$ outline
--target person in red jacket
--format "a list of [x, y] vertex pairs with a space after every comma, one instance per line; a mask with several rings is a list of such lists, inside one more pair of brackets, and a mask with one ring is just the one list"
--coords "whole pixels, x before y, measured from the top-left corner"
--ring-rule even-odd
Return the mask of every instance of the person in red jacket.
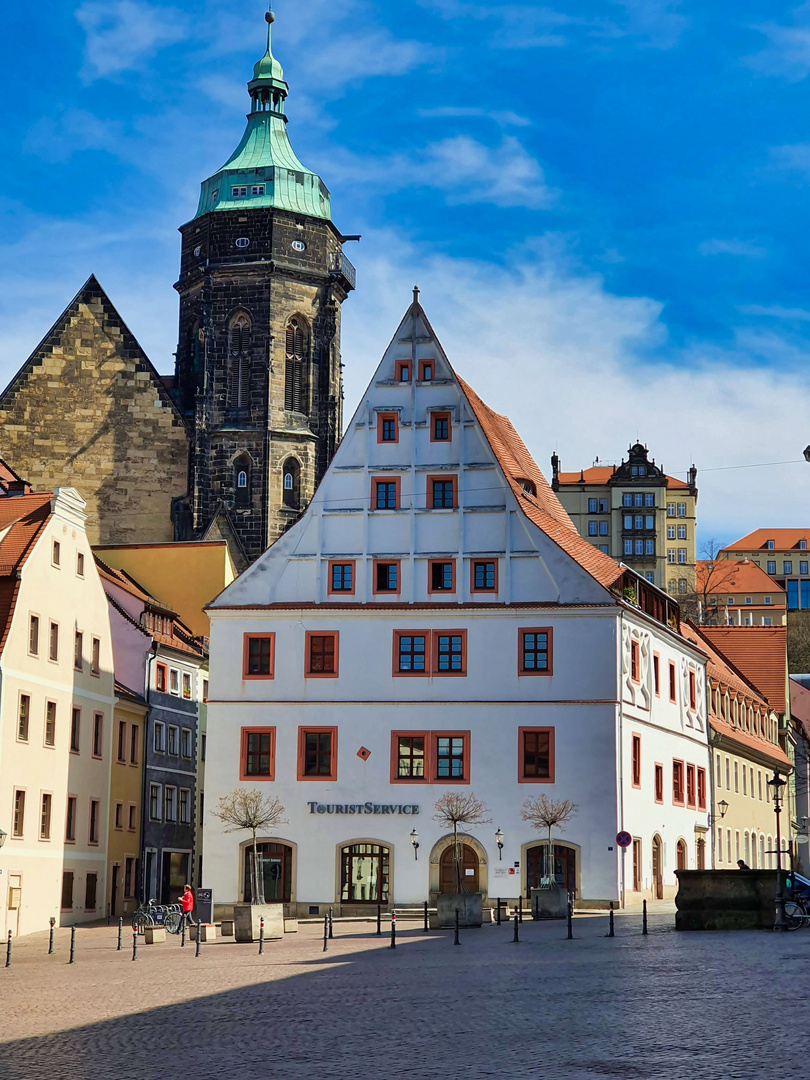
[[190, 884], [184, 885], [184, 892], [179, 901], [180, 903], [183, 920], [190, 924], [193, 924], [193, 918], [192, 914], [195, 902], [193, 893]]

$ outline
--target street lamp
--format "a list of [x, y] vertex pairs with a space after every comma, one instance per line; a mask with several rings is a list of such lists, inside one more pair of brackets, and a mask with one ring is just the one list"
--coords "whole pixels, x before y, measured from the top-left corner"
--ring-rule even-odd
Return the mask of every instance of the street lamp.
[[723, 799], [718, 805], [718, 809], [720, 813], [721, 820], [723, 819], [730, 805]]
[[502, 831], [499, 827], [495, 835], [496, 843], [499, 850], [499, 861], [502, 860], [502, 852], [504, 844], [504, 835]]
[[416, 861], [418, 859], [419, 837], [416, 829], [414, 828], [410, 834], [410, 838], [414, 851], [414, 855]]
[[781, 859], [781, 841], [780, 822], [782, 790], [788, 781], [782, 779], [778, 770], [774, 770], [773, 777], [767, 782], [773, 793], [773, 801], [776, 820], [777, 868], [776, 901], [776, 918], [773, 930], [780, 931], [785, 931], [788, 927], [785, 911], [785, 899], [783, 891]]
[[2, 848], [6, 841], [8, 835], [6, 831], [0, 829], [0, 848]]

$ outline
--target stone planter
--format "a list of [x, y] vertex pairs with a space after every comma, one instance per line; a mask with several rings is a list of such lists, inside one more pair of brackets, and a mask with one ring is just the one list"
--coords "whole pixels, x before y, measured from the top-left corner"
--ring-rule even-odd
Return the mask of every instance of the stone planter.
[[144, 930], [144, 934], [145, 944], [149, 945], [166, 942], [166, 930], [164, 927], [152, 926], [147, 926]]
[[196, 923], [190, 926], [190, 939], [196, 942], [198, 933], [200, 937], [200, 942], [208, 942], [216, 940], [217, 934], [217, 929], [215, 924]]
[[459, 910], [459, 927], [481, 927], [483, 922], [483, 893], [463, 893], [461, 894], [440, 894], [437, 898], [437, 923], [440, 928], [453, 928], [455, 924], [455, 912]]
[[532, 916], [534, 920], [551, 919], [563, 919], [567, 917], [568, 911], [568, 892], [563, 888], [556, 886], [551, 888], [531, 889], [531, 904]]
[[264, 940], [282, 939], [284, 934], [283, 904], [267, 905], [235, 904], [234, 909], [234, 935], [237, 942], [254, 942], [259, 940], [260, 928], [260, 920], [264, 919]]

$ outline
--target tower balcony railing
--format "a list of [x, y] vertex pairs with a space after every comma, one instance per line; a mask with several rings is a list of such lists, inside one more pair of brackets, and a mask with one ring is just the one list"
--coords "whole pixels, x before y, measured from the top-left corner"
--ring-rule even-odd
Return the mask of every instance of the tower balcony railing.
[[341, 251], [336, 254], [334, 263], [330, 271], [331, 275], [342, 280], [346, 288], [352, 290], [356, 288], [356, 269], [346, 255]]

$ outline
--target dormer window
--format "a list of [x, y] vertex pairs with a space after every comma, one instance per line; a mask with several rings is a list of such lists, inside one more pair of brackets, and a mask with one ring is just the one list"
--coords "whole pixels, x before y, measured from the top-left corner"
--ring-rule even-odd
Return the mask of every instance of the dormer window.
[[533, 496], [537, 495], [536, 486], [531, 480], [525, 478], [517, 478], [517, 481], [525, 492]]
[[236, 186], [232, 188], [232, 198], [236, 199], [239, 198], [243, 198], [247, 196], [247, 186]]
[[775, 546], [775, 541], [771, 539], [767, 540], [766, 545], [765, 545], [767, 550], [774, 550]]
[[265, 184], [259, 185], [253, 185], [251, 188], [251, 195], [255, 197], [260, 197], [265, 195]]
[[806, 550], [807, 548], [807, 540], [803, 539], [799, 541], [799, 550]]

